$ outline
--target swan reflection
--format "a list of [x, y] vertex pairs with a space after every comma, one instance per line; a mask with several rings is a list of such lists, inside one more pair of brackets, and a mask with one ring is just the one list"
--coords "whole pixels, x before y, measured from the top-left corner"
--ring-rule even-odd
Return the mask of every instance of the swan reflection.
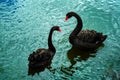
[[28, 67], [28, 75], [32, 75], [32, 76], [36, 74], [37, 73], [38, 74], [43, 71], [47, 68], [48, 69], [52, 72], [51, 68], [52, 69], [50, 66], [51, 63], [47, 64], [49, 65], [44, 65], [41, 67], [34, 68]]
[[100, 44], [99, 46], [101, 46], [98, 48], [93, 51], [81, 50], [73, 46], [72, 47], [67, 53], [67, 56], [70, 61], [71, 64], [70, 68], [74, 65], [75, 65], [77, 61], [87, 60], [89, 57], [95, 57], [96, 55], [97, 50], [100, 49], [100, 47], [103, 47], [104, 47], [104, 44]]

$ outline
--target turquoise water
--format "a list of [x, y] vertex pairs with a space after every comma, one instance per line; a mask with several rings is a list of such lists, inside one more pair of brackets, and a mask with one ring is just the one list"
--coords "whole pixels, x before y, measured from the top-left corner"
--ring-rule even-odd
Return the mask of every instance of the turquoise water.
[[[0, 80], [119, 80], [116, 78], [120, 77], [120, 54], [119, 50], [120, 50], [120, 15], [120, 0], [65, 0], [12, 0], [0, 0]], [[87, 57], [84, 56], [83, 58], [74, 54], [77, 53], [73, 50], [72, 52], [73, 54], [69, 53], [71, 50], [71, 45], [68, 40], [69, 35], [72, 31], [77, 23], [75, 18], [72, 18], [66, 22], [64, 22], [65, 14], [70, 11], [74, 11], [78, 13], [82, 18], [84, 27], [82, 28], [85, 29], [93, 29], [108, 35], [108, 38], [104, 41], [104, 46], [99, 49], [94, 57], [92, 56], [87, 55]], [[48, 35], [50, 28], [54, 25], [56, 25], [61, 26], [62, 32], [60, 33], [55, 32], [53, 35], [53, 42], [55, 46], [57, 51], [52, 61], [52, 62], [51, 66], [54, 71], [54, 73], [46, 69], [43, 71], [39, 73], [39, 75], [35, 74], [34, 76], [28, 76], [28, 57], [30, 53], [39, 48], [47, 48], [47, 41]], [[71, 68], [69, 68], [71, 65], [73, 58], [75, 59], [75, 62]]]

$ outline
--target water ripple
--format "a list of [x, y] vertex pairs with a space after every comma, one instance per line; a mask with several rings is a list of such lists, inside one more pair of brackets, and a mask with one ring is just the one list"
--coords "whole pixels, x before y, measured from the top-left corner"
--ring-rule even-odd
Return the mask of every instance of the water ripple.
[[[52, 0], [48, 1], [38, 0], [1, 0], [0, 3], [0, 58], [0, 75], [1, 79], [10, 80], [39, 80], [37, 79], [45, 80], [49, 80], [47, 79], [54, 80], [82, 80], [88, 80], [86, 79], [93, 80], [97, 80], [114, 79], [113, 76], [117, 76], [118, 79], [120, 71], [119, 65], [120, 63], [119, 49], [120, 51], [120, 41], [119, 43], [120, 37], [120, 27], [119, 29], [120, 24], [119, 19], [120, 21], [120, 15], [119, 17], [120, 11], [119, 12], [120, 5], [120, 1], [118, 0], [108, 0], [110, 1], [103, 0], [99, 1], [95, 0], [89, 0], [85, 1], [81, 0], [76, 0], [72, 1], [68, 0]], [[71, 45], [68, 40], [70, 34], [74, 28], [77, 22], [76, 22], [75, 18], [71, 18], [68, 22], [64, 22], [65, 14], [70, 11], [74, 11], [78, 13], [81, 17], [83, 21], [83, 25], [84, 25], [83, 29], [93, 29], [108, 35], [108, 37], [104, 43], [104, 47], [102, 47], [97, 51], [95, 56], [89, 56], [89, 54], [85, 60], [80, 60], [82, 57], [78, 55], [74, 56], [73, 59], [68, 57], [68, 51], [71, 50]], [[35, 50], [41, 47], [43, 47], [47, 48], [47, 41], [48, 35], [50, 28], [55, 25], [57, 25], [61, 27], [62, 31], [62, 33], [56, 33], [56, 31], [53, 35], [53, 43], [55, 46], [57, 51], [52, 61], [52, 70], [46, 69], [38, 75], [36, 73], [33, 77], [31, 76], [27, 76], [28, 65], [28, 61], [27, 59], [30, 53], [31, 53]], [[71, 68], [71, 62], [69, 61], [76, 61], [74, 65]]]

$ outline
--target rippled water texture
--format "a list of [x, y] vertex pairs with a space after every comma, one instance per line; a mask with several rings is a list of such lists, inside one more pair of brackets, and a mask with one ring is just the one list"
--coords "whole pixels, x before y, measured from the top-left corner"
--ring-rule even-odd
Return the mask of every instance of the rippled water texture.
[[[120, 77], [120, 51], [119, 53], [120, 47], [120, 0], [66, 0], [0, 0], [0, 79], [3, 80], [119, 80], [116, 78]], [[97, 51], [95, 56], [88, 56], [90, 55], [84, 56], [80, 56], [74, 55], [76, 51], [71, 51], [71, 45], [68, 40], [69, 35], [72, 31], [77, 23], [75, 18], [72, 18], [66, 22], [64, 22], [65, 14], [70, 11], [74, 11], [78, 13], [81, 17], [83, 21], [84, 26], [83, 29], [93, 29], [99, 32], [103, 32], [103, 33], [108, 35], [108, 37], [105, 41], [103, 47], [102, 47]], [[57, 51], [52, 61], [52, 62], [51, 66], [54, 71], [54, 73], [46, 69], [43, 71], [39, 73], [39, 75], [35, 74], [33, 77], [27, 75], [28, 73], [28, 57], [30, 53], [39, 48], [47, 48], [47, 41], [48, 35], [50, 28], [54, 25], [56, 25], [61, 26], [62, 32], [60, 33], [54, 32], [53, 37], [53, 42], [55, 46]], [[70, 68], [71, 64], [73, 64], [74, 65]]]

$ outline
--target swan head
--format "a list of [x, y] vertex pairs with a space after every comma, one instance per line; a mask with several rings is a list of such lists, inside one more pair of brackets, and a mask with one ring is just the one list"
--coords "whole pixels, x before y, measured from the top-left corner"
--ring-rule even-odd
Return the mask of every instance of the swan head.
[[74, 12], [68, 12], [66, 15], [65, 21], [66, 21], [70, 18], [76, 13]]
[[55, 26], [51, 29], [61, 32], [61, 30], [59, 26]]

